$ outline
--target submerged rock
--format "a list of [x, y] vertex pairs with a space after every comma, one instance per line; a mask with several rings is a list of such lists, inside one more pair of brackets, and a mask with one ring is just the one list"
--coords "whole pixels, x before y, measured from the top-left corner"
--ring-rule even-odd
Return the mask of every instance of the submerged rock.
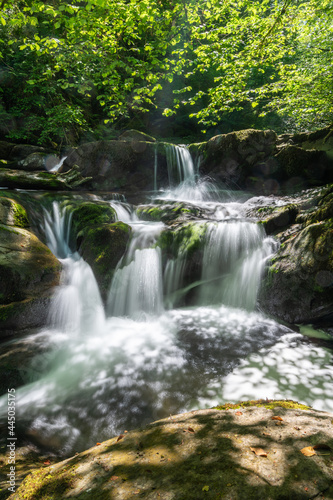
[[10, 199], [0, 199], [0, 206], [0, 321], [2, 336], [10, 335], [17, 330], [40, 326], [46, 323], [49, 303], [53, 288], [59, 283], [61, 266], [59, 262], [50, 251], [36, 236], [26, 229], [28, 222], [27, 214], [22, 206]]

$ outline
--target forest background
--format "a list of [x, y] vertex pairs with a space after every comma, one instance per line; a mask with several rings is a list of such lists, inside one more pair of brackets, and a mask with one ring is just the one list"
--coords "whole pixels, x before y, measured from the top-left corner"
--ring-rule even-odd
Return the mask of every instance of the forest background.
[[183, 142], [208, 139], [214, 135], [244, 128], [273, 128], [277, 133], [311, 130], [333, 123], [333, 1], [327, 0], [121, 0], [89, 0], [70, 3], [60, 0], [39, 1], [35, 0], [3, 0], [0, 5], [0, 139], [58, 147], [98, 139], [114, 139], [124, 128], [135, 128], [153, 135]]

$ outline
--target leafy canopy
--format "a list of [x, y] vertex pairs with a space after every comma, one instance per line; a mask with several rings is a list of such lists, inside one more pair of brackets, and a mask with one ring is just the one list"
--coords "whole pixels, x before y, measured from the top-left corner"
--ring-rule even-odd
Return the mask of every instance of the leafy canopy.
[[207, 129], [219, 124], [225, 113], [248, 110], [257, 119], [271, 112], [283, 117], [285, 128], [313, 128], [332, 122], [333, 110], [332, 60], [333, 46], [333, 0], [201, 0], [93, 0], [66, 2], [62, 0], [2, 0], [0, 14], [0, 125], [2, 133], [14, 139], [37, 140], [42, 143], [64, 139], [68, 142], [75, 142], [83, 131], [93, 130], [101, 121], [124, 126], [132, 117], [141, 117], [146, 113], [163, 116], [184, 114]]

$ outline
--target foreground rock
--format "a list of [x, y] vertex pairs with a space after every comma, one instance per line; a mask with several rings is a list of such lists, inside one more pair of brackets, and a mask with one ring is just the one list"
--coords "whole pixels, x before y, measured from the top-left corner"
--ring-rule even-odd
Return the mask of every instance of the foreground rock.
[[2, 336], [10, 335], [18, 329], [36, 327], [45, 324], [52, 290], [59, 282], [61, 265], [46, 246], [32, 233], [27, 228], [29, 224], [27, 215], [23, 207], [12, 199], [0, 198], [0, 328]]
[[[142, 430], [127, 432], [64, 461], [32, 472], [24, 481], [18, 490], [10, 496], [10, 500], [59, 500], [64, 498], [130, 500], [134, 498], [174, 500], [221, 499], [237, 500], [242, 499], [268, 500], [292, 498], [296, 500], [315, 498], [333, 498], [333, 473], [332, 469], [333, 449], [332, 414], [313, 410], [289, 409], [282, 407], [278, 404], [267, 404], [268, 408], [251, 406], [237, 409], [232, 404], [228, 410], [200, 410], [174, 416], [153, 423]], [[310, 448], [312, 456], [304, 456], [304, 448]]]

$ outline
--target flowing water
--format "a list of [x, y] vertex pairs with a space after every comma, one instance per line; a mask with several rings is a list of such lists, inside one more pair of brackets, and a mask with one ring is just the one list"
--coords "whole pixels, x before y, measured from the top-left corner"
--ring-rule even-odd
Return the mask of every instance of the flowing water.
[[[167, 229], [164, 223], [140, 221], [134, 208], [124, 200], [110, 200], [118, 219], [132, 226], [132, 238], [115, 271], [105, 307], [102, 300], [92, 269], [70, 246], [71, 214], [54, 201], [51, 211], [44, 212], [44, 230], [48, 246], [63, 264], [61, 283], [55, 292], [48, 327], [27, 337], [24, 343], [39, 347], [38, 352], [27, 365], [23, 375], [25, 384], [17, 390], [17, 423], [20, 434], [62, 455], [70, 455], [123, 431], [175, 413], [248, 398], [292, 398], [322, 409], [333, 410], [330, 394], [333, 371], [331, 350], [307, 342], [302, 336], [256, 311], [256, 300], [265, 263], [277, 248], [277, 243], [252, 221], [244, 220], [243, 204], [228, 195], [228, 201], [222, 201], [217, 188], [208, 180], [199, 179], [186, 148], [175, 147], [169, 154], [169, 188], [155, 194], [159, 204], [174, 200], [188, 200], [206, 210], [207, 217], [194, 222], [205, 237], [198, 267], [202, 269], [195, 279], [189, 281], [188, 270], [192, 258], [185, 238], [176, 256], [165, 255], [165, 249], [159, 245], [159, 236]], [[177, 307], [183, 297], [192, 292], [191, 307]], [[6, 413], [7, 397], [1, 397], [0, 404], [1, 413]]]

